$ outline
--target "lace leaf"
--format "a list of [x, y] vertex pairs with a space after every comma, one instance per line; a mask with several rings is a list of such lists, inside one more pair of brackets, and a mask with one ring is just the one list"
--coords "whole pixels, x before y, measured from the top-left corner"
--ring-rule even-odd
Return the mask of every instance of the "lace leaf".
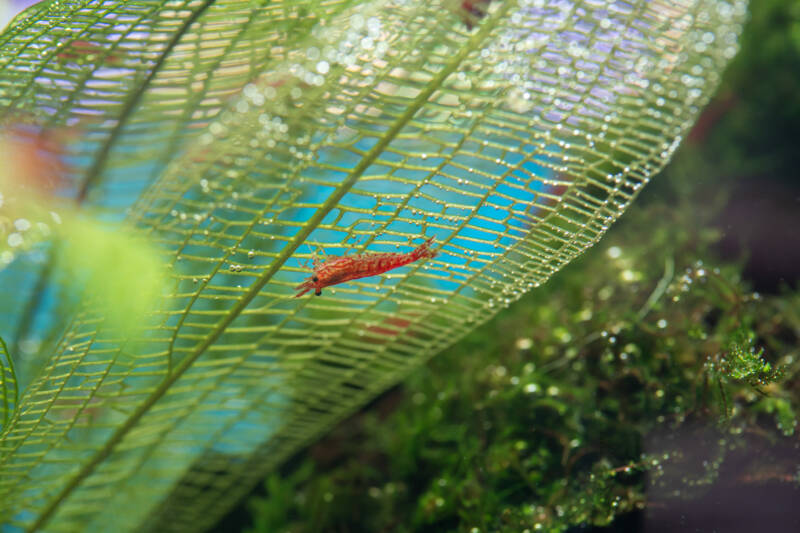
[[[746, 3], [739, 1], [644, 2], [538, 1], [453, 2], [220, 2], [197, 1], [53, 2], [17, 19], [0, 38], [0, 96], [7, 125], [24, 119], [43, 128], [72, 127], [81, 133], [67, 148], [71, 165], [67, 181], [79, 200], [118, 214], [128, 207], [127, 222], [149, 236], [170, 268], [172, 288], [162, 304], [133, 334], [121, 335], [89, 302], [73, 317], [41, 370], [26, 386], [17, 415], [0, 444], [0, 510], [13, 526], [60, 531], [116, 529], [166, 531], [209, 528], [271, 469], [429, 358], [551, 275], [598, 240], [647, 182], [670, 158], [734, 54]], [[318, 254], [407, 252], [431, 236], [438, 256], [371, 277], [324, 288], [321, 296], [293, 297]]]

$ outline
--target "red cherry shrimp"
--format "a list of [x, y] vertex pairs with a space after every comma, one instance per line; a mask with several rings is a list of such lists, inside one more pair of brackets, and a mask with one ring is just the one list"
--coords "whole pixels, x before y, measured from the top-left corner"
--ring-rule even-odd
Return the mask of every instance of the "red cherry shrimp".
[[424, 258], [434, 258], [438, 253], [430, 248], [435, 238], [431, 237], [411, 251], [406, 253], [380, 253], [362, 254], [350, 256], [334, 256], [314, 266], [313, 274], [297, 287], [298, 292], [295, 297], [299, 297], [313, 289], [315, 294], [319, 297], [323, 288], [356, 279], [377, 275], [411, 263]]

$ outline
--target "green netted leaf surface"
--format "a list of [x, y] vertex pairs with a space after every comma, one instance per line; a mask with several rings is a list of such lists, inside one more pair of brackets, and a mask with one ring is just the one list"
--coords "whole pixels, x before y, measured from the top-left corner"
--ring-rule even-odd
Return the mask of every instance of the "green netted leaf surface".
[[[173, 292], [132, 338], [123, 339], [89, 304], [72, 318], [57, 347], [22, 396], [19, 414], [0, 443], [0, 516], [11, 525], [57, 531], [178, 531], [208, 528], [269, 470], [437, 352], [548, 277], [600, 238], [654, 172], [666, 163], [719, 79], [723, 66], [734, 54], [745, 2], [708, 0], [672, 2], [495, 1], [480, 20], [467, 18], [459, 2], [209, 1], [50, 2], [22, 13], [0, 38], [0, 120], [9, 125], [24, 119], [46, 128], [71, 127], [80, 133], [67, 148], [72, 166], [68, 178], [80, 201], [114, 210], [130, 205], [129, 220], [160, 245], [171, 271]], [[321, 297], [294, 298], [294, 287], [307, 275], [313, 249], [329, 253], [405, 251], [433, 236], [439, 257], [376, 276], [325, 289]]]

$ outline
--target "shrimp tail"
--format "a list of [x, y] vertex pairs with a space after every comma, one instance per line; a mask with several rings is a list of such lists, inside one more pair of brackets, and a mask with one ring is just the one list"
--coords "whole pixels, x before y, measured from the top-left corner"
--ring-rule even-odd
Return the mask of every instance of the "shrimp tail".
[[438, 252], [430, 249], [431, 244], [433, 243], [434, 237], [430, 237], [423, 243], [416, 248], [411, 252], [413, 258], [416, 260], [423, 258], [432, 258], [437, 256]]

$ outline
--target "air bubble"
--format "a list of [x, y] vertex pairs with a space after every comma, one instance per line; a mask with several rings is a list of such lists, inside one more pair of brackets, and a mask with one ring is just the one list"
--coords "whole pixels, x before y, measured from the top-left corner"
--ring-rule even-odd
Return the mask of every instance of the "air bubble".
[[19, 219], [18, 219], [14, 222], [14, 226], [18, 231], [22, 232], [26, 231], [31, 228], [31, 224], [27, 219], [21, 218]]
[[22, 236], [18, 233], [12, 233], [8, 236], [7, 241], [8, 245], [12, 247], [17, 247], [23, 244], [24, 240]]

